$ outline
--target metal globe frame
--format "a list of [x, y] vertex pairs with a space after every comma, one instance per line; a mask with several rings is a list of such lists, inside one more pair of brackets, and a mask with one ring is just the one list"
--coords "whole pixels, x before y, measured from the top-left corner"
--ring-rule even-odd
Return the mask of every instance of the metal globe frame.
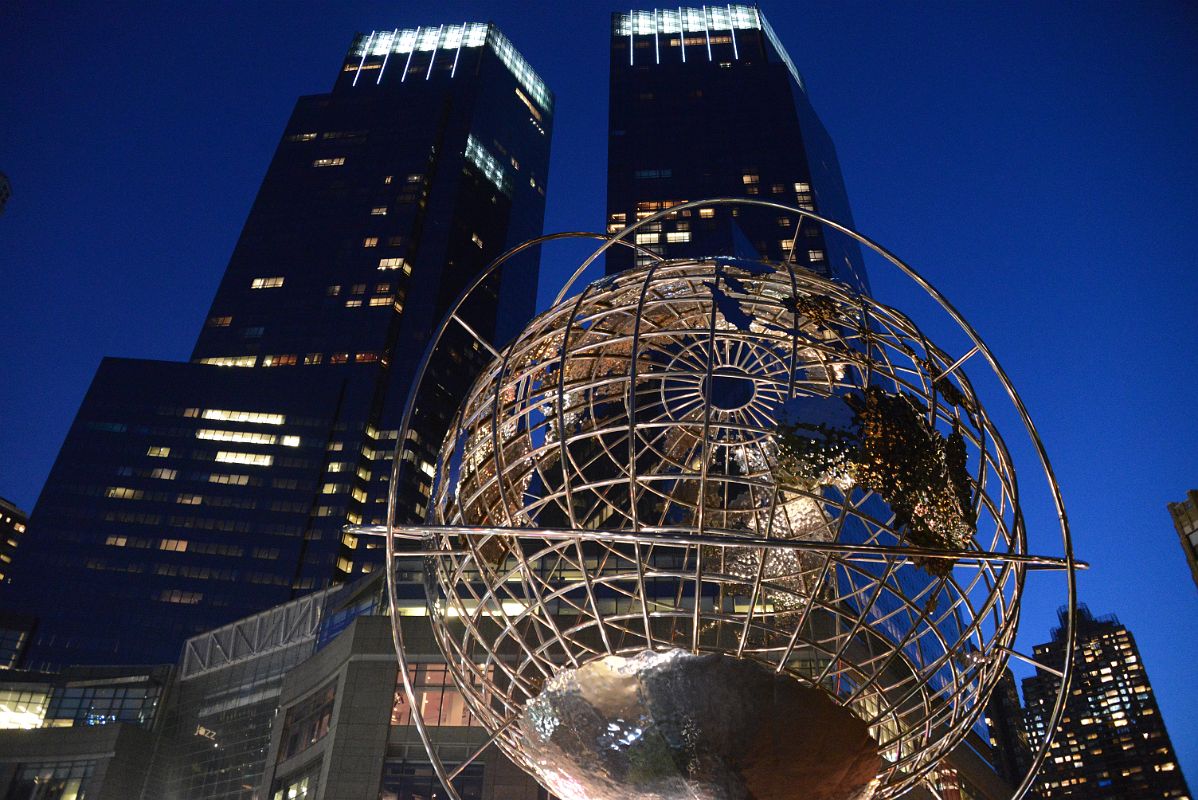
[[[795, 644], [793, 639], [780, 655], [770, 660], [752, 652], [749, 633], [762, 592], [779, 592], [778, 588], [769, 589], [771, 559], [791, 559], [786, 563], [815, 565], [821, 583], [830, 569], [855, 569], [876, 582], [876, 593], [864, 601], [867, 611], [871, 610], [892, 572], [914, 559], [946, 559], [977, 568], [972, 588], [983, 582], [989, 589], [994, 603], [981, 611], [968, 606], [972, 619], [957, 646], [941, 641], [943, 654], [937, 665], [951, 673], [954, 690], [941, 705], [931, 709], [927, 700], [927, 688], [915, 683], [896, 706], [923, 692], [925, 739], [932, 735], [931, 727], [949, 728], [949, 735], [939, 737], [949, 743], [929, 756], [926, 745], [906, 753], [900, 744], [885, 772], [896, 779], [883, 787], [881, 796], [896, 796], [907, 790], [937, 764], [940, 758], [965, 735], [971, 722], [981, 710], [997, 676], [1001, 673], [1008, 656], [1020, 658], [1042, 668], [1057, 671], [1015, 651], [1012, 646], [1018, 619], [1018, 599], [1028, 570], [1060, 570], [1066, 574], [1067, 650], [1060, 690], [1049, 721], [1053, 730], [1060, 718], [1068, 692], [1074, 642], [1073, 630], [1076, 602], [1075, 569], [1081, 566], [1074, 560], [1069, 529], [1060, 492], [1045, 450], [1024, 405], [1005, 372], [973, 328], [939, 292], [901, 260], [876, 243], [846, 227], [804, 209], [752, 198], [718, 198], [681, 204], [657, 213], [612, 236], [575, 232], [543, 236], [514, 248], [495, 261], [464, 291], [447, 314], [430, 341], [413, 380], [398, 437], [391, 482], [386, 529], [360, 529], [384, 534], [387, 558], [387, 594], [392, 613], [392, 625], [403, 691], [414, 712], [412, 718], [436, 774], [452, 799], [459, 800], [450, 780], [455, 776], [441, 762], [417, 706], [399, 618], [395, 612], [397, 604], [394, 563], [397, 556], [396, 540], [421, 541], [432, 573], [453, 581], [452, 575], [462, 576], [465, 562], [481, 563], [480, 553], [489, 539], [497, 541], [507, 536], [538, 540], [540, 549], [527, 556], [519, 546], [512, 549], [512, 557], [523, 563], [516, 570], [527, 577], [530, 560], [557, 558], [558, 562], [584, 566], [583, 545], [636, 561], [634, 583], [639, 581], [644, 643], [656, 648], [665, 645], [651, 621], [644, 587], [646, 558], [657, 548], [659, 552], [682, 549], [695, 555], [690, 563], [684, 556], [681, 569], [666, 573], [682, 584], [693, 581], [694, 601], [689, 611], [690, 637], [686, 645], [698, 649], [702, 637], [701, 626], [710, 621], [700, 598], [705, 580], [712, 580], [703, 570], [703, 558], [717, 557], [726, 566], [727, 554], [760, 553], [747, 562], [757, 569], [747, 615], [735, 619], [744, 626], [735, 651], [737, 656], [757, 658], [782, 671]], [[998, 489], [998, 498], [992, 502], [985, 491], [987, 484], [979, 480], [979, 506], [991, 502], [991, 516], [999, 521], [990, 547], [949, 550], [915, 546], [901, 539], [874, 539], [859, 543], [797, 538], [771, 537], [773, 515], [764, 536], [746, 536], [743, 530], [727, 530], [704, 519], [705, 502], [697, 502], [695, 524], [684, 531], [664, 524], [648, 525], [637, 519], [636, 503], [632, 503], [631, 529], [588, 530], [579, 528], [573, 514], [573, 502], [564, 503], [570, 524], [552, 528], [519, 527], [510, 507], [503, 504], [503, 473], [497, 448], [495, 452], [499, 507], [506, 509], [507, 528], [446, 525], [402, 526], [397, 524], [397, 490], [405, 469], [402, 451], [412, 419], [415, 400], [435, 352], [447, 329], [457, 322], [503, 365], [512, 355], [506, 347], [502, 351], [482, 338], [457, 313], [476, 288], [498, 271], [506, 261], [529, 248], [559, 239], [588, 238], [603, 240], [603, 244], [581, 264], [560, 291], [551, 308], [556, 309], [585, 270], [607, 250], [615, 245], [630, 247], [652, 260], [647, 274], [670, 272], [672, 263], [629, 241], [637, 229], [691, 208], [729, 205], [757, 207], [791, 214], [802, 225], [804, 221], [821, 224], [859, 242], [891, 263], [935, 300], [974, 345], [971, 350], [955, 358], [933, 346], [906, 317], [869, 299], [857, 296], [834, 283], [808, 276], [801, 279], [818, 283], [819, 289], [836, 297], [838, 303], [868, 308], [871, 324], [887, 331], [892, 344], [904, 338], [917, 344], [937, 371], [930, 379], [952, 375], [976, 411], [981, 435], [972, 442], [981, 454], [980, 477], [989, 476]], [[602, 619], [595, 600], [594, 586], [585, 568], [572, 586], [551, 586], [547, 583], [535, 588], [536, 598], [569, 603], [570, 591], [585, 598], [600, 623], [589, 633], [554, 631], [560, 652], [525, 652], [525, 673], [511, 671], [506, 677], [508, 693], [489, 691], [479, 695], [477, 680], [466, 680], [455, 672], [454, 677], [473, 711], [493, 733], [457, 770], [461, 770], [494, 742], [520, 762], [509, 736], [516, 709], [511, 693], [523, 684], [524, 696], [529, 696], [528, 677], [536, 671], [548, 676], [556, 665], [576, 665], [595, 653], [623, 651], [608, 638], [622, 632], [619, 625], [634, 626], [633, 620], [613, 621]], [[1005, 448], [960, 369], [967, 360], [981, 354], [1006, 392], [1032, 442], [1050, 491], [1059, 525], [1064, 558], [1028, 554], [1013, 471]], [[663, 392], [708, 394], [719, 371], [710, 352], [706, 360], [706, 383], [696, 386], [694, 370], [677, 372], [680, 384]], [[959, 598], [951, 606], [968, 605], [969, 587], [961, 587], [950, 571], [930, 588], [932, 598], [945, 589]], [[917, 621], [907, 633], [908, 637], [922, 625], [939, 635], [927, 618], [933, 606], [919, 610], [917, 603], [928, 596], [901, 597], [908, 614], [915, 610]], [[491, 603], [489, 614], [500, 621], [500, 627], [512, 632], [513, 621], [504, 609], [502, 600], [497, 595], [478, 599], [479, 607]], [[838, 653], [832, 653], [818, 676], [804, 676], [816, 684], [824, 683], [838, 672], [832, 666], [844, 655], [849, 642], [858, 631], [853, 630]], [[1050, 746], [1050, 736], [1037, 751], [1031, 769], [1013, 796], [1020, 797], [1028, 790]], [[975, 636], [978, 617], [992, 614], [996, 620], [993, 636], [984, 641]], [[953, 410], [937, 409], [933, 390], [931, 415], [942, 422], [952, 420]], [[702, 446], [706, 448], [712, 422], [709, 409], [703, 413]], [[901, 370], [908, 380], [918, 382], [924, 379], [902, 365], [888, 377], [893, 381]], [[882, 579], [860, 566], [868, 562], [887, 565]], [[963, 654], [962, 644], [972, 636], [985, 648]], [[576, 298], [576, 309], [589, 294], [609, 290], [592, 284]], [[439, 635], [438, 642], [448, 659], [453, 655], [454, 643]], [[634, 354], [642, 344], [639, 324], [628, 342]], [[637, 417], [630, 413], [626, 440], [631, 443], [638, 434], [632, 423]], [[968, 709], [959, 713], [956, 701], [963, 696], [969, 686]], [[730, 417], [752, 405], [752, 399], [728, 410]], [[430, 616], [446, 612], [433, 606], [435, 601], [431, 591], [428, 598]], [[634, 459], [627, 458], [634, 485], [639, 487]], [[732, 336], [730, 340], [751, 348], [750, 337]], [[487, 656], [492, 666], [504, 662], [495, 651]], [[857, 700], [869, 686], [858, 677]], [[563, 406], [560, 402], [556, 411], [564, 432]], [[500, 589], [506, 581], [520, 578], [507, 573], [497, 585]], [[605, 587], [619, 591], [618, 581], [606, 580]], [[1009, 597], [993, 589], [1004, 585], [1010, 589]], [[565, 464], [564, 433], [559, 443], [545, 446], [561, 446]], [[677, 627], [679, 613], [666, 614]], [[789, 269], [789, 282], [796, 283], [796, 271]], [[513, 611], [516, 617], [530, 613], [527, 608]], [[702, 478], [706, 480], [707, 460], [702, 460]], [[796, 373], [793, 358], [787, 370], [792, 376]], [[460, 620], [467, 608], [459, 607], [455, 616]], [[715, 312], [711, 312], [711, 330], [714, 338]], [[629, 598], [635, 599], [636, 591], [624, 589]], [[849, 510], [846, 496], [845, 510], [861, 516], [859, 510]], [[456, 656], [469, 658], [458, 646]], [[529, 325], [534, 328], [550, 311]], [[560, 380], [564, 382], [566, 369], [559, 369]], [[813, 497], [813, 502], [827, 502], [824, 497]], [[487, 492], [479, 491], [474, 496], [486, 498]], [[492, 423], [492, 434], [498, 433], [497, 423]], [[634, 382], [637, 359], [632, 359]], [[643, 292], [639, 311], [643, 311], [645, 296]], [[546, 618], [554, 616], [542, 605]], [[900, 353], [901, 344], [888, 350]], [[727, 582], [730, 576], [725, 569], [722, 579]], [[926, 397], [930, 388], [924, 384], [923, 392]], [[563, 492], [571, 492], [568, 480]], [[569, 341], [569, 322], [564, 341]], [[541, 622], [555, 628], [553, 621]], [[835, 606], [836, 597], [826, 604]], [[495, 386], [495, 397], [502, 387]], [[895, 724], [902, 723], [896, 714]]]

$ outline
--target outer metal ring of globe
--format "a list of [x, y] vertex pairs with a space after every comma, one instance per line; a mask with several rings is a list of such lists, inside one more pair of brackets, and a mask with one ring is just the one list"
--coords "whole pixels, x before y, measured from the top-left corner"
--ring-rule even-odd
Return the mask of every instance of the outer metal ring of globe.
[[[417, 709], [396, 606], [394, 571], [397, 541], [419, 541], [427, 557], [428, 611], [435, 639], [471, 712], [505, 754], [561, 797], [767, 797], [773, 790], [760, 776], [799, 762], [816, 771], [827, 756], [800, 761], [804, 724], [854, 731], [836, 748], [848, 752], [826, 796], [896, 798], [918, 783], [966, 736], [1012, 655], [1023, 582], [1030, 568], [1064, 571], [1069, 651], [1050, 729], [1063, 711], [1072, 656], [1075, 564], [1060, 493], [1042, 444], [1012, 384], [980, 338], [938, 292], [899, 259], [865, 237], [805, 210], [759, 200], [717, 199], [683, 204], [645, 219], [610, 239], [580, 266], [552, 306], [503, 349], [481, 342], [494, 354], [457, 412], [434, 469], [433, 492], [424, 526], [395, 525], [403, 446], [431, 357], [469, 294], [517, 252], [564, 234], [536, 239], [504, 255], [465, 292], [431, 341], [409, 397], [396, 454], [387, 527], [388, 590], [404, 692]], [[854, 238], [892, 263], [934, 298], [975, 345], [967, 354], [941, 351], [904, 314], [797, 266], [732, 259], [660, 261], [597, 282], [562, 300], [586, 267], [640, 227], [692, 207], [742, 204], [777, 210]], [[965, 362], [980, 354], [1024, 423], [1056, 508], [1063, 559], [1029, 553], [1010, 452], [966, 375]], [[718, 708], [699, 696], [738, 706], [765, 703], [752, 722], [711, 719]], [[446, 792], [458, 796], [418, 713], [415, 724]], [[1045, 740], [1015, 797], [1027, 791], [1050, 743]], [[758, 728], [783, 725], [764, 746]], [[866, 770], [868, 785], [843, 779]], [[640, 697], [632, 711], [619, 698]]]

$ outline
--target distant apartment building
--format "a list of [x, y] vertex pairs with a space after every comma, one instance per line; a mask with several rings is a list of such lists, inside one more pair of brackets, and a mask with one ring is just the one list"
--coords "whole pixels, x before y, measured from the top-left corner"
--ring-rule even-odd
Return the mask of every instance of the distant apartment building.
[[1185, 500], [1167, 505], [1178, 535], [1180, 544], [1189, 566], [1193, 580], [1198, 588], [1198, 490], [1190, 490]]
[[[1077, 612], [1077, 645], [1074, 656], [1072, 686], [1063, 716], [1035, 785], [1041, 796], [1049, 800], [1072, 798], [1079, 800], [1147, 800], [1154, 797], [1187, 800], [1191, 797], [1132, 633], [1113, 616], [1094, 617], [1084, 604]], [[1050, 642], [1034, 647], [1035, 659], [1051, 669], [1038, 668], [1036, 675], [1023, 680], [1026, 728], [1033, 747], [1038, 747], [1051, 732], [1046, 727], [1062, 680], [1055, 671], [1063, 670], [1066, 641], [1066, 618], [1064, 610]]]

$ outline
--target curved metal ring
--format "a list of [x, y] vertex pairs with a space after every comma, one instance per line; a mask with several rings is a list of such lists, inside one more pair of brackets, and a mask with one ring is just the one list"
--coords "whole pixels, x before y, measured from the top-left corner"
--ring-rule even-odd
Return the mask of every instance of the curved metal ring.
[[[780, 203], [752, 198], [723, 197], [687, 202], [658, 212], [625, 228], [614, 236], [582, 232], [567, 232], [542, 236], [511, 249], [493, 262], [461, 293], [430, 339], [410, 386], [397, 439], [388, 498], [386, 546], [388, 603], [395, 609], [397, 599], [393, 563], [396, 555], [393, 532], [397, 530], [395, 509], [403, 463], [402, 450], [410, 427], [416, 397], [432, 357], [448, 326], [468, 297], [505, 262], [526, 249], [550, 241], [567, 238], [593, 238], [604, 242], [577, 267], [554, 299], [553, 306], [561, 302], [589, 266], [614, 245], [630, 247], [658, 261], [664, 260], [658, 255], [627, 240], [636, 230], [682, 211], [703, 206], [736, 205], [773, 209], [806, 218], [830, 227], [872, 250], [898, 269], [938, 303], [984, 357], [1013, 404], [1032, 442], [1049, 486], [1061, 533], [1064, 555], [1060, 562], [1066, 577], [1067, 610], [1065, 655], [1059, 691], [1049, 719], [1048, 734], [1033, 758], [1029, 771], [1013, 795], [1013, 800], [1020, 798], [1028, 791], [1051, 746], [1052, 736], [1063, 715], [1071, 683], [1076, 642], [1076, 567], [1070, 530], [1059, 486], [1043, 443], [1022, 399], [1005, 371], [978, 333], [937, 289], [912, 268], [879, 243], [843, 225], [814, 212]], [[452, 800], [461, 800], [435, 751], [422, 718], [417, 712], [412, 717], [436, 774]], [[417, 707], [404, 647], [400, 622], [392, 613], [392, 629], [405, 695], [412, 707]]]

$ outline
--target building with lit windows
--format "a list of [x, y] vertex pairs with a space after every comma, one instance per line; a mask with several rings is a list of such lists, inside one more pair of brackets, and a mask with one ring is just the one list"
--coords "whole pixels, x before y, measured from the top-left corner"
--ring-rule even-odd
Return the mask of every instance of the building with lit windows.
[[[25, 533], [28, 519], [27, 514], [9, 501], [0, 496], [0, 586], [10, 581], [9, 576], [18, 546]], [[0, 657], [0, 668], [4, 665], [3, 657]]]
[[[1084, 604], [1077, 613], [1077, 644], [1073, 666], [1073, 684], [1062, 720], [1038, 776], [1036, 787], [1043, 798], [1077, 798], [1081, 800], [1146, 800], [1150, 798], [1177, 798], [1185, 800], [1191, 797], [1132, 633], [1113, 616], [1094, 617]], [[1033, 747], [1038, 747], [1049, 732], [1045, 728], [1059, 683], [1065, 648], [1065, 611], [1059, 612], [1060, 627], [1054, 630], [1051, 642], [1034, 647], [1035, 659], [1045, 666], [1023, 681], [1026, 728]]]
[[[490, 23], [379, 31], [355, 36], [330, 92], [298, 99], [187, 363], [105, 358], [93, 381], [32, 514], [18, 572], [4, 593], [5, 606], [39, 618], [25, 665], [169, 663], [186, 638], [368, 572], [382, 562], [381, 542], [342, 533], [347, 524], [384, 522], [394, 440], [410, 379], [430, 332], [461, 289], [501, 252], [541, 232], [553, 111], [553, 95], [507, 38]], [[403, 454], [420, 468], [398, 494], [414, 515], [422, 514], [444, 421], [480, 360], [478, 343], [463, 333], [437, 371]], [[539, 256], [531, 251], [479, 294], [487, 299], [459, 314], [482, 336], [502, 340], [533, 314]]]
[[1181, 546], [1189, 566], [1195, 585], [1198, 586], [1198, 490], [1190, 490], [1187, 494], [1187, 498], [1180, 502], [1168, 504], [1168, 508], [1178, 535]]
[[[812, 105], [800, 73], [763, 14], [754, 6], [730, 5], [617, 12], [612, 17], [607, 208], [610, 233], [687, 200], [721, 197], [750, 197], [811, 210], [852, 228], [852, 219], [835, 149]], [[638, 230], [634, 242], [667, 258], [739, 255], [795, 262], [864, 290], [867, 286], [860, 250], [843, 236], [825, 236], [820, 225], [772, 210], [717, 206], [685, 211]], [[628, 248], [613, 248], [607, 255], [607, 272], [614, 273], [632, 266], [638, 257]]]
[[1024, 726], [1023, 711], [1014, 675], [1009, 667], [1004, 672], [988, 702], [984, 714], [984, 721], [988, 730], [988, 742], [996, 772], [1012, 787], [1017, 787], [1023, 780], [1031, 766], [1032, 755]]
[[149, 765], [156, 751], [153, 731], [162, 699], [171, 677], [171, 666], [128, 669], [105, 667], [72, 668], [56, 674], [11, 671], [0, 673], [0, 796], [10, 798], [126, 800], [141, 797]]

